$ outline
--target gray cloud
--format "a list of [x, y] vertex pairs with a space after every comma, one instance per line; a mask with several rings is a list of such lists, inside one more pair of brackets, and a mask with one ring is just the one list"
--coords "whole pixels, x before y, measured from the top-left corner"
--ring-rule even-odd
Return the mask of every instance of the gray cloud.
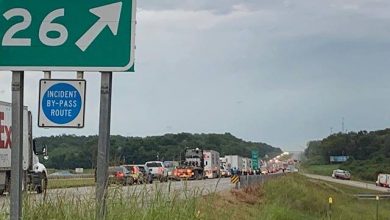
[[[266, 142], [287, 149], [300, 149], [308, 140], [328, 135], [332, 126], [334, 131], [340, 131], [343, 116], [347, 130], [378, 129], [388, 127], [390, 120], [390, 105], [387, 101], [390, 60], [390, 21], [389, 17], [390, 1], [341, 0], [319, 1], [306, 0], [294, 1], [220, 1], [173, 1], [139, 1], [139, 6], [137, 33], [136, 72], [129, 74], [118, 73], [114, 75], [114, 88], [112, 118], [112, 133], [127, 135], [151, 135], [169, 132], [229, 132], [246, 139]], [[98, 123], [99, 83], [98, 73], [86, 74], [88, 82], [87, 105], [87, 127], [82, 130], [51, 130], [37, 129], [36, 135], [46, 135], [66, 133], [96, 134]], [[33, 111], [37, 111], [37, 98], [39, 73], [28, 74], [26, 101]], [[5, 90], [2, 100], [10, 100], [10, 75], [1, 73], [0, 78], [0, 88]], [[69, 74], [60, 74], [62, 78]]]

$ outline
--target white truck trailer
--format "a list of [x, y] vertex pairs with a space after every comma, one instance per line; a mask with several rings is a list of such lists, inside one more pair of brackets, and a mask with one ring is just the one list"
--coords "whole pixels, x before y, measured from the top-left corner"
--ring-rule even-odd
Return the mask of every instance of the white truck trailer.
[[[28, 189], [37, 191], [37, 193], [41, 193], [47, 188], [47, 171], [44, 165], [39, 162], [38, 154], [43, 154], [47, 157], [47, 150], [45, 146], [38, 152], [32, 137], [32, 119], [31, 112], [28, 111], [27, 107], [24, 107], [23, 114], [23, 159], [22, 163], [23, 173], [23, 188], [24, 190]], [[1, 102], [0, 100], [0, 196], [5, 192], [9, 192], [11, 181], [11, 161], [12, 137], [11, 133], [12, 113], [11, 103]]]
[[218, 178], [221, 176], [220, 171], [220, 156], [219, 152], [212, 150], [205, 150], [203, 151], [204, 161], [204, 166], [205, 176], [208, 178]]
[[249, 158], [243, 158], [243, 167], [242, 174], [246, 175], [251, 173], [252, 169], [252, 160]]
[[[234, 171], [239, 174], [242, 172], [243, 168], [243, 160], [241, 156], [237, 155], [227, 155], [225, 156], [227, 163], [227, 167], [228, 167], [233, 171]], [[232, 171], [232, 175], [234, 174]]]

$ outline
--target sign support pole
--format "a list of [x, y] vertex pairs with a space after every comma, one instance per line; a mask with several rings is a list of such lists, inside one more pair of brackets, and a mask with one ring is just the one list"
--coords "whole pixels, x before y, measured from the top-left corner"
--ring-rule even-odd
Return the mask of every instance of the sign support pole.
[[107, 210], [106, 206], [106, 202], [108, 186], [108, 171], [109, 159], [110, 137], [111, 104], [112, 84], [112, 72], [101, 72], [101, 90], [100, 105], [99, 128], [98, 150], [97, 161], [97, 174], [96, 197], [96, 220], [102, 220], [106, 219]]
[[51, 79], [51, 71], [44, 71], [44, 78], [47, 79]]
[[82, 71], [77, 71], [76, 75], [77, 79], [84, 79], [84, 72]]
[[10, 198], [11, 202], [10, 211], [10, 220], [22, 220], [22, 175], [23, 139], [23, 110], [24, 102], [23, 98], [24, 92], [24, 71], [13, 71], [12, 74], [12, 139], [11, 162], [11, 177]]

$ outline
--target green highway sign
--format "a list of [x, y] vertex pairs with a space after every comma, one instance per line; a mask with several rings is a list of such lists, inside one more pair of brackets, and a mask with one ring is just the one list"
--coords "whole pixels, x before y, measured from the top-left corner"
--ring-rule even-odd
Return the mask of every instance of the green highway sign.
[[252, 168], [256, 170], [259, 168], [258, 161], [258, 152], [257, 150], [253, 150], [251, 151], [252, 159]]
[[0, 70], [60, 71], [130, 71], [134, 69], [135, 23], [136, 0], [28, 0], [0, 0]]

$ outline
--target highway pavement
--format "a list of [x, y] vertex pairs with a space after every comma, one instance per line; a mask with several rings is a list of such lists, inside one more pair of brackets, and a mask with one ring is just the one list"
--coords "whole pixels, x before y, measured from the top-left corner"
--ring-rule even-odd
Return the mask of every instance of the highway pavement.
[[[156, 181], [152, 184], [124, 186], [115, 185], [109, 187], [109, 196], [119, 192], [123, 195], [133, 196], [145, 193], [150, 196], [152, 196], [157, 192], [162, 193], [166, 195], [170, 194], [171, 195], [175, 194], [181, 197], [183, 197], [189, 194], [206, 195], [210, 193], [223, 191], [232, 189], [234, 185], [230, 183], [230, 178], [223, 178], [219, 179], [211, 179], [187, 181], [173, 181], [161, 183]], [[79, 187], [59, 189], [53, 189], [47, 190], [46, 196], [45, 200], [54, 201], [59, 199], [84, 200], [94, 200], [95, 196], [95, 187]], [[0, 196], [0, 210], [7, 210], [9, 207], [9, 195]], [[43, 201], [44, 194], [28, 193], [29, 198], [37, 202]]]
[[390, 192], [390, 188], [381, 187], [377, 186], [373, 183], [359, 182], [360, 181], [347, 180], [335, 179], [329, 176], [325, 176], [310, 174], [303, 173], [301, 174], [310, 178], [331, 182], [342, 184], [355, 187], [382, 192]]

